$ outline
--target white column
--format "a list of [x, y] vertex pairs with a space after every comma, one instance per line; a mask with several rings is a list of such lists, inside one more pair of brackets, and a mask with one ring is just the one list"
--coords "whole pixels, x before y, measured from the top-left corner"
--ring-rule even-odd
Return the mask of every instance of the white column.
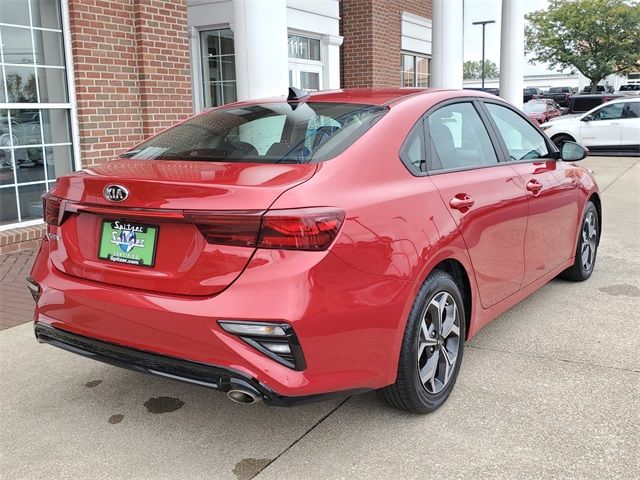
[[520, 109], [523, 107], [524, 67], [525, 58], [524, 53], [524, 2], [520, 0], [502, 0], [501, 31], [500, 60], [500, 96]]
[[238, 101], [276, 96], [286, 96], [288, 89], [288, 56], [287, 31], [286, 0], [233, 0], [233, 22], [231, 26], [234, 34], [235, 63]]
[[193, 108], [195, 113], [202, 111], [204, 104], [203, 97], [202, 74], [202, 62], [200, 45], [199, 30], [191, 25], [188, 30], [189, 32], [189, 42], [191, 66], [192, 86]]
[[340, 48], [339, 48], [343, 41], [343, 37], [336, 35], [322, 35], [322, 43], [325, 49], [323, 76], [323, 90], [334, 90], [340, 88]]
[[432, 40], [431, 78], [433, 87], [440, 88], [462, 89], [463, 83], [463, 0], [433, 0]]

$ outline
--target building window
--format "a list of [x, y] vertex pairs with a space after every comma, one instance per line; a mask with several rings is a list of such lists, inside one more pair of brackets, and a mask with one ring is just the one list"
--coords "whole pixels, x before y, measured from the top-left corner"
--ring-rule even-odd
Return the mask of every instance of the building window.
[[294, 87], [309, 91], [317, 91], [322, 89], [322, 79], [324, 66], [321, 55], [321, 41], [316, 38], [308, 37], [296, 34], [288, 34], [288, 41], [289, 71], [289, 84]]
[[309, 60], [316, 61], [320, 61], [320, 40], [308, 37], [291, 34], [288, 37], [288, 44], [289, 58]]
[[401, 81], [401, 86], [406, 87], [426, 87], [430, 86], [430, 58], [426, 56], [409, 53], [403, 53], [402, 56]]
[[213, 107], [236, 101], [237, 99], [234, 44], [233, 33], [231, 29], [200, 31], [200, 42], [201, 46], [204, 102], [204, 107]]
[[0, 132], [0, 230], [29, 222], [35, 223], [42, 220], [41, 195], [52, 187], [57, 177], [74, 171], [76, 162], [71, 124], [72, 106], [70, 102], [65, 55], [65, 42], [60, 0], [0, 0], [0, 7]]

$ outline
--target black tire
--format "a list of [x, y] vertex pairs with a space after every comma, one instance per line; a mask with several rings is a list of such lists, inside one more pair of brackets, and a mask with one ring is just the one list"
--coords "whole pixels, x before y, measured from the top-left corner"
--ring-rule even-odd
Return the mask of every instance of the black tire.
[[559, 277], [566, 280], [579, 282], [587, 280], [592, 274], [595, 266], [600, 234], [600, 222], [596, 207], [591, 201], [587, 202], [581, 224], [581, 229], [576, 248], [575, 262], [571, 267], [561, 273]]
[[565, 142], [570, 141], [575, 141], [575, 139], [569, 135], [565, 134], [558, 134], [553, 137], [552, 140], [554, 143], [558, 148], [558, 149], [562, 149], [562, 146]]
[[[398, 409], [420, 414], [431, 413], [437, 409], [445, 402], [452, 390], [458, 375], [463, 356], [465, 333], [465, 315], [463, 299], [459, 288], [452, 277], [444, 271], [434, 270], [427, 278], [419, 291], [414, 303], [407, 322], [400, 352], [396, 382], [378, 391], [379, 395], [390, 405]], [[433, 378], [423, 383], [420, 375], [433, 369]], [[435, 323], [441, 324], [438, 332]], [[435, 320], [438, 316], [446, 321]], [[431, 319], [434, 330], [429, 327]], [[432, 348], [430, 342], [437, 342]], [[445, 330], [451, 325], [449, 333]]]

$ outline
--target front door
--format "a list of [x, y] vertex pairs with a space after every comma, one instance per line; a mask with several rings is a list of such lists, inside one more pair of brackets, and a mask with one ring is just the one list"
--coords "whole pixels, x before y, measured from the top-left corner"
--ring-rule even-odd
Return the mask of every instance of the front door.
[[426, 125], [431, 152], [427, 166], [433, 182], [440, 192], [442, 199], [457, 224], [466, 244], [474, 269], [482, 306], [488, 308], [519, 290], [524, 276], [524, 242], [527, 220], [527, 199], [523, 183], [519, 175], [508, 165], [499, 165], [496, 150], [473, 102], [464, 101], [443, 106], [428, 115]]
[[547, 140], [530, 122], [511, 109], [495, 103], [484, 102], [489, 115], [495, 123], [498, 134], [502, 140], [511, 160], [510, 165], [520, 176], [525, 187], [529, 206], [529, 211], [525, 242], [525, 269], [523, 286], [528, 285], [575, 255], [576, 226], [578, 222], [579, 210], [579, 197], [578, 190], [573, 184], [574, 180], [567, 172], [568, 165], [553, 158]]
[[620, 146], [622, 130], [621, 122], [623, 107], [624, 103], [613, 103], [601, 107], [591, 112], [590, 117], [583, 117], [580, 123], [580, 137], [579, 142], [588, 147], [615, 147], [616, 149]]

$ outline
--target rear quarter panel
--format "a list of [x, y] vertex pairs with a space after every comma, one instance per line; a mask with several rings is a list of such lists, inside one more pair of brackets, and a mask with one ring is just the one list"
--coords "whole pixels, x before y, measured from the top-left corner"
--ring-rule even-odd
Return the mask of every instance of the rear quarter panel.
[[[456, 259], [466, 268], [475, 297], [475, 284], [464, 242], [438, 191], [428, 177], [415, 177], [408, 171], [399, 158], [399, 151], [405, 138], [417, 120], [433, 103], [406, 100], [391, 107], [390, 112], [346, 152], [335, 159], [322, 163], [315, 176], [305, 183], [283, 194], [271, 208], [292, 208], [304, 206], [332, 206], [346, 210], [345, 221], [338, 237], [331, 248], [331, 253], [364, 274], [388, 278], [394, 282], [402, 298], [399, 309], [391, 313], [373, 298], [369, 310], [359, 312], [369, 317], [365, 320], [352, 317], [342, 328], [351, 328], [349, 324], [356, 325], [368, 324], [369, 328], [395, 332], [392, 338], [378, 338], [384, 345], [369, 345], [379, 351], [386, 351], [392, 354], [380, 360], [390, 374], [390, 384], [395, 377], [400, 346], [407, 319], [417, 292], [431, 270], [443, 259]], [[345, 291], [353, 292], [352, 286], [345, 286]], [[384, 316], [379, 315], [377, 311], [384, 311]]]

